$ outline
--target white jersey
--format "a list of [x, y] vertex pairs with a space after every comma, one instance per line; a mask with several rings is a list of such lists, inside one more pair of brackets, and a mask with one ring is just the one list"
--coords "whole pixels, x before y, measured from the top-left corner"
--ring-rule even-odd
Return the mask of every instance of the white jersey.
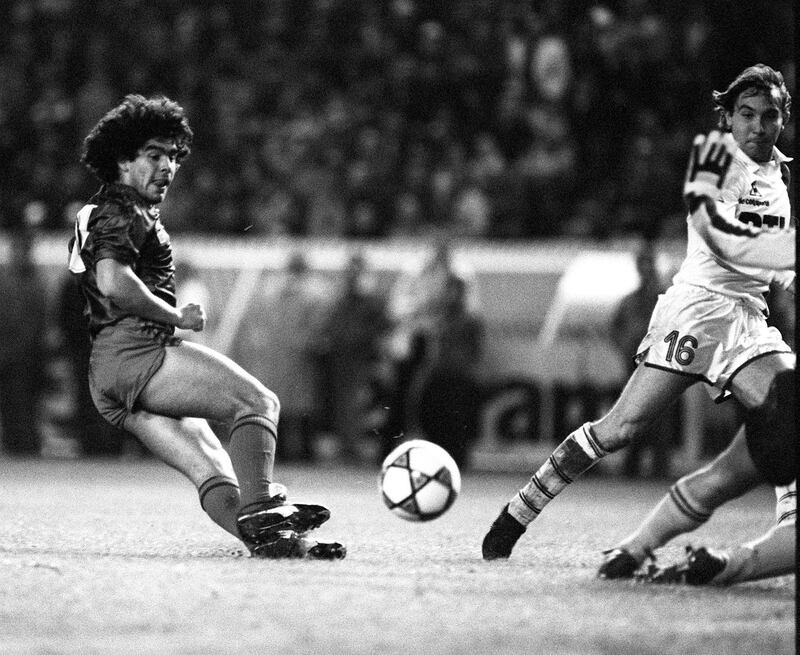
[[[736, 222], [762, 232], [770, 232], [790, 230], [791, 212], [787, 188], [782, 176], [781, 164], [791, 160], [775, 148], [771, 161], [757, 164], [738, 148], [716, 203], [717, 210], [728, 223]], [[738, 264], [735, 260], [725, 260], [715, 255], [697, 231], [689, 217], [687, 221], [688, 229], [687, 255], [672, 282], [700, 286], [725, 295], [752, 301], [760, 310], [767, 310], [764, 294], [773, 281], [788, 287], [794, 278], [794, 271], [781, 271]]]

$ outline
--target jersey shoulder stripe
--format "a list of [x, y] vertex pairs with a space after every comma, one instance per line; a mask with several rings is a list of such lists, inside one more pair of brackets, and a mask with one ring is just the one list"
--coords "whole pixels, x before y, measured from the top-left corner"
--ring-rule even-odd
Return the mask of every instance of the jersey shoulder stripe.
[[71, 272], [76, 273], [83, 273], [86, 269], [80, 253], [88, 235], [88, 224], [92, 211], [98, 206], [93, 204], [87, 204], [78, 212], [75, 223], [74, 230], [74, 235], [70, 252], [68, 267]]

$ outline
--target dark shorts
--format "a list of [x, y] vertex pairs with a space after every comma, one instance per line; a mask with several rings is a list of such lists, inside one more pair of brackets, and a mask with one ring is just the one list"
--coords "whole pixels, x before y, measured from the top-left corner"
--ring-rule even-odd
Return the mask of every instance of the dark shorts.
[[163, 362], [167, 348], [181, 344], [181, 339], [170, 334], [157, 325], [135, 317], [128, 317], [100, 331], [94, 339], [90, 358], [89, 385], [93, 400], [100, 414], [113, 425], [123, 427], [128, 414], [133, 412], [139, 395]]

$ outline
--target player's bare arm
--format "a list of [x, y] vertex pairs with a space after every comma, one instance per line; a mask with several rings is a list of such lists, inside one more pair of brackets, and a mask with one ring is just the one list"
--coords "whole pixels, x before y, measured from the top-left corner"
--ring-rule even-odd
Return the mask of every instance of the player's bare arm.
[[97, 262], [97, 281], [99, 290], [119, 307], [125, 311], [143, 318], [174, 326], [178, 328], [200, 331], [204, 328], [206, 317], [202, 306], [192, 303], [188, 303], [180, 307], [173, 307], [152, 293], [129, 266], [111, 258], [105, 258]]

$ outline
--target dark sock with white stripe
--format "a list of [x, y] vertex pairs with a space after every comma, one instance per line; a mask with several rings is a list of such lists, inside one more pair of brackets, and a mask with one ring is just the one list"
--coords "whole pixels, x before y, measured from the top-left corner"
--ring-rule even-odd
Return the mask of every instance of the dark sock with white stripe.
[[269, 484], [272, 480], [277, 438], [277, 425], [266, 416], [258, 414], [248, 414], [238, 418], [232, 426], [228, 451], [240, 486], [241, 506], [269, 499]]
[[775, 487], [775, 491], [777, 500], [776, 505], [776, 520], [778, 525], [796, 521], [796, 481], [794, 481], [786, 486], [781, 486]]
[[705, 506], [700, 502], [690, 496], [683, 480], [678, 480], [645, 519], [636, 531], [617, 546], [626, 550], [641, 562], [655, 549], [665, 544], [675, 536], [694, 530], [706, 522], [712, 515], [714, 508]]
[[587, 423], [567, 437], [553, 452], [545, 463], [538, 469], [529, 482], [509, 503], [509, 513], [525, 527], [536, 518], [545, 506], [569, 484], [590, 468], [607, 453], [599, 444], [592, 433], [590, 425]]
[[220, 475], [210, 478], [201, 484], [198, 490], [201, 506], [213, 521], [225, 530], [238, 538], [239, 534], [237, 527], [237, 513], [240, 502], [239, 487], [236, 480]]

